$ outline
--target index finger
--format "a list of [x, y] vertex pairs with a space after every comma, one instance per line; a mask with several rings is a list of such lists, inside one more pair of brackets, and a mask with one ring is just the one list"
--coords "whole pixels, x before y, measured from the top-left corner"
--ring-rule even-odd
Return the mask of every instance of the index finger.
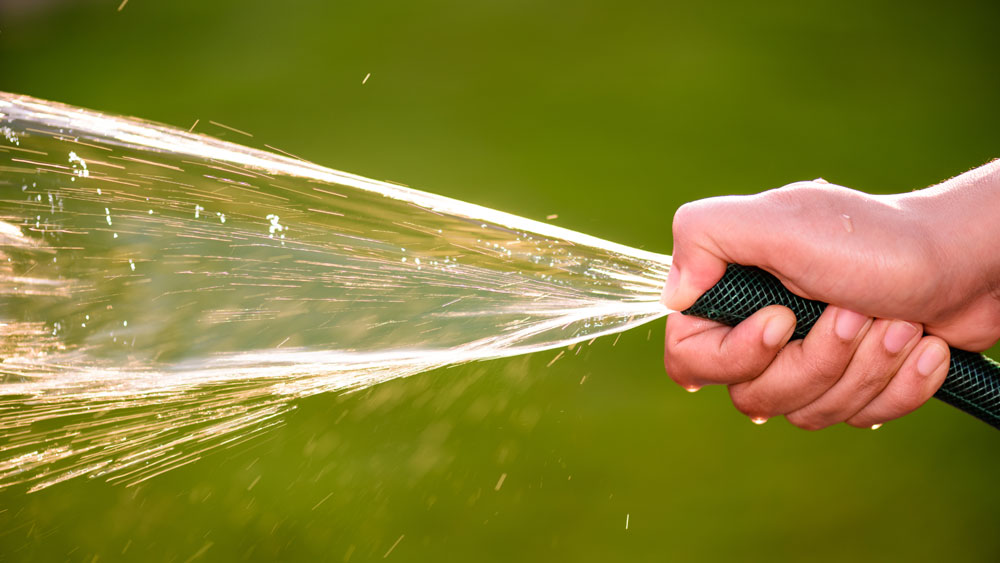
[[690, 389], [712, 384], [733, 384], [753, 379], [764, 371], [791, 337], [795, 324], [795, 317], [791, 310], [781, 306], [775, 305], [761, 309], [733, 328], [716, 322], [675, 313], [668, 316], [666, 331], [664, 363], [669, 376], [681, 386]]

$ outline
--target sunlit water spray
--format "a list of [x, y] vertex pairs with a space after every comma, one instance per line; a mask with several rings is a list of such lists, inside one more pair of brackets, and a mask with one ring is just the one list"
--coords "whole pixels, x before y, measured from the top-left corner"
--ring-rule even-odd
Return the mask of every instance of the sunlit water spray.
[[0, 488], [23, 483], [33, 491], [81, 475], [133, 484], [196, 460], [208, 450], [245, 441], [278, 423], [294, 399], [322, 392], [353, 390], [442, 366], [558, 348], [636, 326], [667, 314], [658, 298], [671, 258], [467, 203], [328, 169], [311, 163], [132, 118], [119, 117], [0, 92], [0, 464]]

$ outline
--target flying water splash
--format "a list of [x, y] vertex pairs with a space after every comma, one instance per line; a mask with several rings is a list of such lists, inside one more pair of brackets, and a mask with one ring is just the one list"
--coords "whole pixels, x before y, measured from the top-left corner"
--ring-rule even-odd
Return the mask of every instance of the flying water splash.
[[450, 364], [515, 355], [565, 346], [634, 327], [668, 313], [658, 300], [671, 257], [626, 247], [557, 227], [400, 186], [343, 173], [288, 156], [253, 149], [138, 119], [113, 116], [17, 95], [0, 93], [0, 414], [0, 488], [21, 484], [34, 491], [80, 475], [133, 484], [197, 460], [206, 451], [248, 440], [277, 423], [296, 398], [323, 392], [354, 390]]

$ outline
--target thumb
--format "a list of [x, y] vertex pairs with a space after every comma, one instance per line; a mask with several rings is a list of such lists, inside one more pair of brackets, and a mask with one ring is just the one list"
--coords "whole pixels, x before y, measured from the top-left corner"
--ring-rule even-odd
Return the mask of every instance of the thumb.
[[661, 297], [661, 302], [669, 309], [673, 311], [683, 311], [691, 307], [700, 296], [722, 279], [728, 262], [706, 252], [694, 259], [679, 260], [676, 251]]
[[709, 235], [709, 218], [724, 198], [713, 198], [682, 205], [674, 215], [672, 227], [674, 245], [672, 263], [660, 301], [668, 308], [674, 311], [682, 311], [688, 308], [704, 293], [718, 282], [723, 276], [730, 261]]

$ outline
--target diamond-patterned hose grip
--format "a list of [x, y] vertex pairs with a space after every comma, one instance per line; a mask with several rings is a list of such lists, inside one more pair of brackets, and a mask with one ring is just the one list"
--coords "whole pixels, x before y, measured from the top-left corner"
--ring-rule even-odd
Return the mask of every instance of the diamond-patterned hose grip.
[[[795, 314], [798, 321], [792, 338], [803, 338], [817, 321], [827, 304], [802, 298], [790, 292], [772, 275], [758, 268], [731, 264], [720, 281], [697, 300], [695, 304], [683, 313], [713, 320], [732, 326], [747, 318], [761, 308], [776, 304], [789, 307]], [[1000, 429], [1000, 364], [983, 355], [951, 348], [949, 373], [935, 397], [995, 427]]]

